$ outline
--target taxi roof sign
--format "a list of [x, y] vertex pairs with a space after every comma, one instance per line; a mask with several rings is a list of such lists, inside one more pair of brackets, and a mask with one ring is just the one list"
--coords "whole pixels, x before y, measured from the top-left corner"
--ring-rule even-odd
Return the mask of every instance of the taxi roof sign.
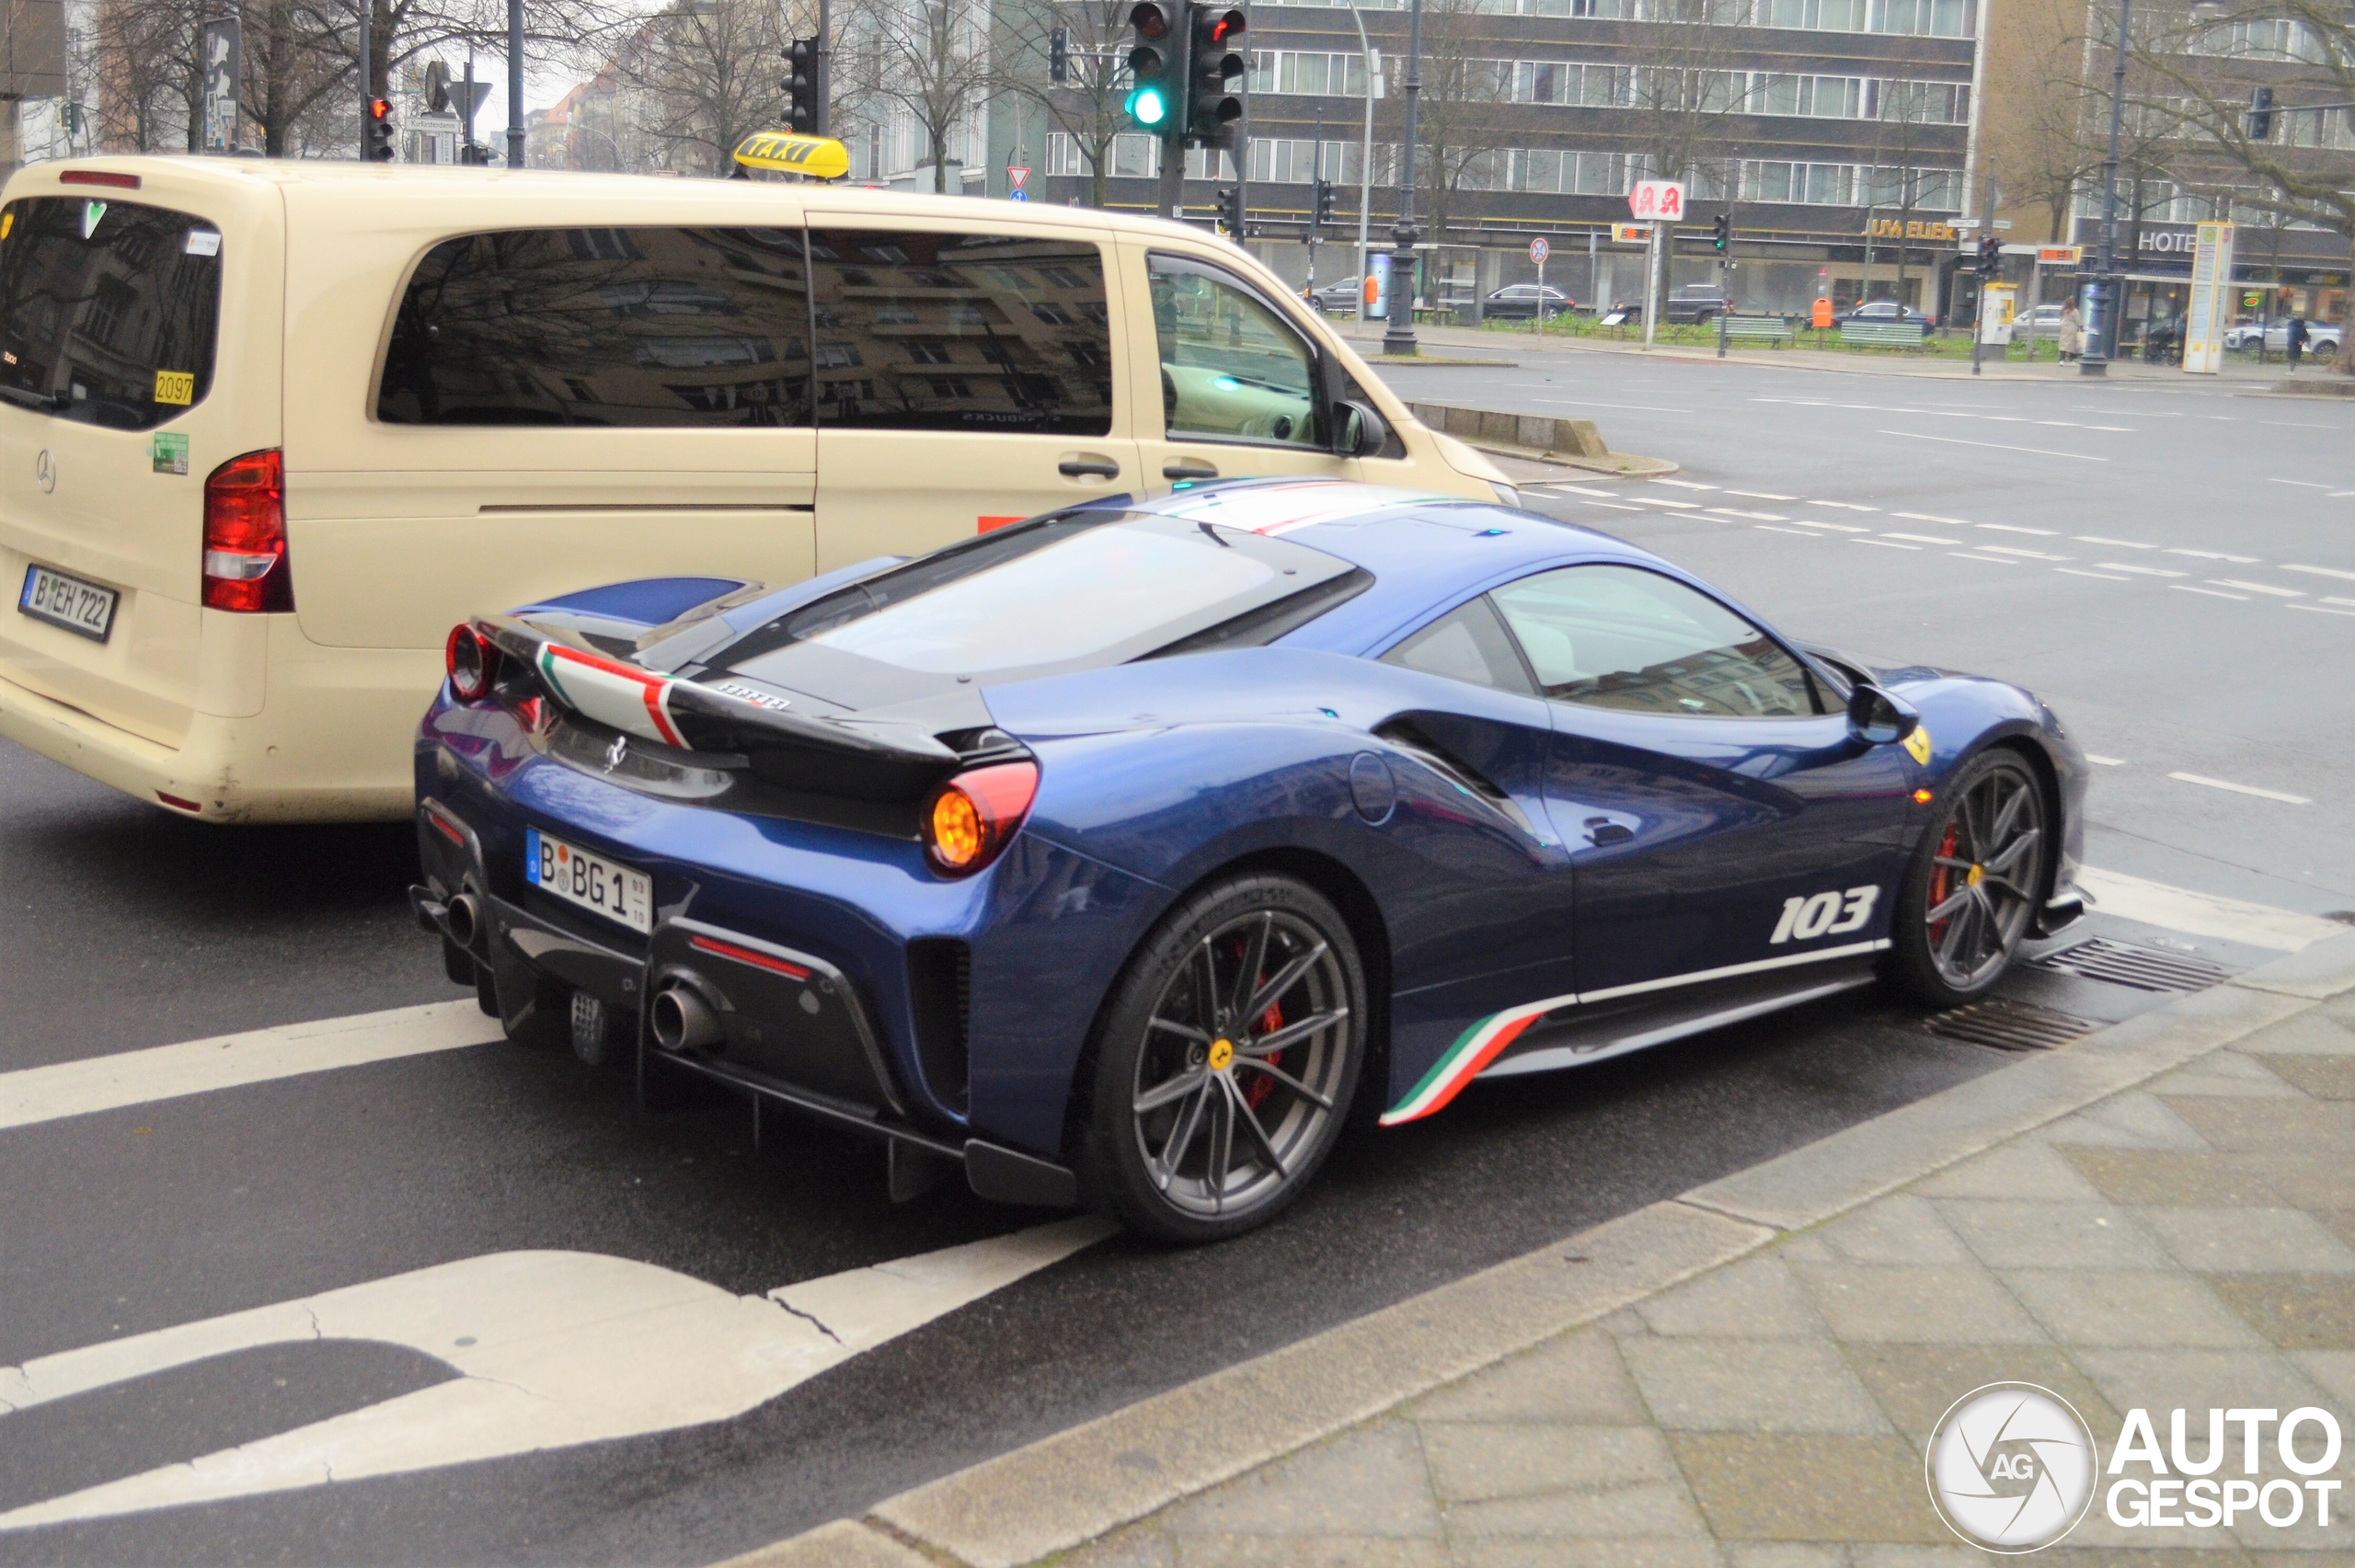
[[823, 179], [840, 178], [849, 172], [849, 155], [846, 148], [839, 140], [782, 132], [760, 132], [747, 137], [733, 152], [734, 162], [744, 166], [795, 173]]

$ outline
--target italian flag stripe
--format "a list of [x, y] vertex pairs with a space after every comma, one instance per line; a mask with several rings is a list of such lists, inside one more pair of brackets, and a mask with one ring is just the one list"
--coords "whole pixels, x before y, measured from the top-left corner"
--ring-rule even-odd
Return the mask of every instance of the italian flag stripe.
[[560, 703], [589, 717], [676, 747], [685, 744], [667, 712], [667, 696], [672, 682], [624, 664], [552, 644], [542, 643], [535, 663]]
[[1531, 1003], [1477, 1020], [1461, 1036], [1399, 1104], [1378, 1118], [1382, 1126], [1394, 1126], [1425, 1117], [1445, 1107], [1459, 1093], [1522, 1033], [1551, 1010], [1575, 1001], [1574, 994]]

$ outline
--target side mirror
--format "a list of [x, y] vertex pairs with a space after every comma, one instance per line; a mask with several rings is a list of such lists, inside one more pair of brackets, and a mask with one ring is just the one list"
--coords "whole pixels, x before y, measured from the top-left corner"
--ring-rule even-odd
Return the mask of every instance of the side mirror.
[[1851, 737], [1868, 745], [1883, 745], [1904, 741], [1919, 726], [1918, 713], [1911, 705], [1876, 686], [1860, 682], [1853, 690], [1846, 708]]
[[1352, 400], [1342, 400], [1334, 404], [1335, 452], [1344, 456], [1362, 456], [1378, 452], [1389, 442], [1390, 428], [1379, 413], [1364, 403]]

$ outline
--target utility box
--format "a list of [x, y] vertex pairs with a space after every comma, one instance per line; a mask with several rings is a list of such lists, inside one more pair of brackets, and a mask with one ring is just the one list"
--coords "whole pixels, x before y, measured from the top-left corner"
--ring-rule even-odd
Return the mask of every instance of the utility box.
[[1988, 346], [2008, 346], [2012, 339], [2017, 293], [2017, 285], [1990, 281], [1982, 287], [1979, 323], [1979, 343]]

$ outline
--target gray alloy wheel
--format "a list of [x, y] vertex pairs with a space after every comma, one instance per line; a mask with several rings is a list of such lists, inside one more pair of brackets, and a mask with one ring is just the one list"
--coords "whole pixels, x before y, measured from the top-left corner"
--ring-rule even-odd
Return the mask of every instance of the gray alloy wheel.
[[1916, 995], [1936, 1006], [1954, 1006], [1985, 992], [2005, 970], [2035, 917], [2048, 853], [2044, 795], [2039, 781], [2019, 756], [1999, 750], [1976, 758], [1950, 784], [1906, 879], [1896, 933], [1899, 959]]
[[1325, 898], [1288, 878], [1252, 876], [1200, 895], [1142, 945], [1109, 1014], [1098, 1063], [1089, 1159], [1091, 1183], [1131, 1226], [1172, 1241], [1206, 1241], [1255, 1227], [1291, 1203], [1339, 1137], [1363, 1052], [1364, 982], [1346, 925]]

